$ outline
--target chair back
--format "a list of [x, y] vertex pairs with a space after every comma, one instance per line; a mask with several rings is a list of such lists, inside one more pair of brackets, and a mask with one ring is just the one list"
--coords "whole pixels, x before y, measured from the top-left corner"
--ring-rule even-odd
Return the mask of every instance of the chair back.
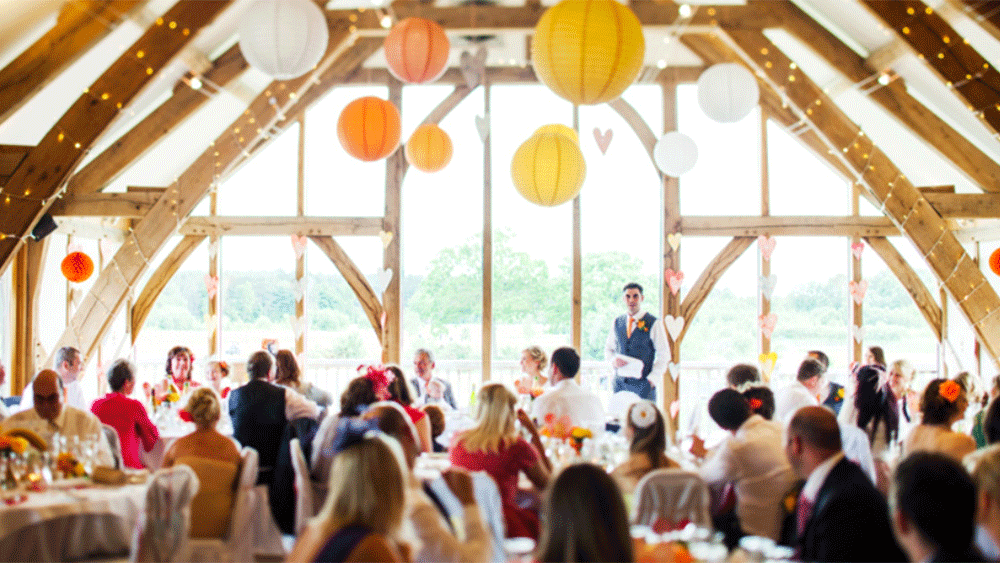
[[633, 509], [632, 524], [648, 525], [663, 531], [682, 528], [689, 522], [701, 527], [712, 529], [710, 510], [711, 496], [707, 485], [703, 479], [696, 473], [678, 469], [659, 469], [650, 472], [641, 479], [636, 487], [636, 498]]
[[132, 543], [130, 560], [134, 562], [167, 562], [183, 560], [186, 556], [187, 545], [190, 522], [190, 504], [199, 487], [198, 478], [192, 469], [184, 465], [159, 470], [151, 477], [146, 496], [145, 512], [140, 518]]
[[109, 445], [110, 451], [114, 457], [115, 469], [124, 469], [124, 462], [120, 439], [116, 429], [110, 425], [102, 423], [102, 428], [103, 434]]
[[294, 474], [294, 484], [296, 496], [295, 517], [295, 535], [300, 534], [308, 519], [315, 515], [313, 488], [308, 464], [298, 438], [291, 438], [290, 443], [290, 451]]

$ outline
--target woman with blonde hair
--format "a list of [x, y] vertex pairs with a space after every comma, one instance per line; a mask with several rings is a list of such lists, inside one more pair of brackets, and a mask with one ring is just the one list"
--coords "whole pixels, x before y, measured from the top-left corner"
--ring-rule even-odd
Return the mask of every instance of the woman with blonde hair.
[[533, 390], [539, 390], [544, 389], [548, 381], [543, 372], [548, 363], [548, 359], [546, 354], [539, 346], [530, 346], [522, 351], [520, 362], [522, 371], [525, 375], [517, 380], [515, 386], [518, 392], [522, 394], [531, 394]]
[[1000, 559], [1000, 493], [1000, 445], [994, 445], [977, 451], [965, 459], [966, 466], [976, 484], [977, 493], [976, 512], [977, 529], [976, 536], [976, 544], [989, 561], [995, 561]]
[[922, 420], [920, 425], [914, 428], [904, 443], [903, 452], [904, 456], [916, 451], [925, 451], [943, 453], [960, 462], [965, 456], [976, 449], [975, 441], [969, 436], [952, 430], [952, 425], [963, 417], [967, 404], [965, 392], [956, 381], [944, 379], [933, 379], [926, 388], [921, 401]]
[[293, 351], [283, 349], [278, 351], [275, 357], [276, 370], [275, 383], [293, 390], [322, 407], [328, 407], [332, 402], [332, 395], [326, 391], [309, 382], [302, 381], [302, 375]]
[[630, 441], [629, 458], [615, 469], [611, 474], [624, 494], [631, 495], [640, 479], [653, 470], [664, 468], [680, 468], [679, 464], [665, 455], [666, 445], [666, 423], [662, 414], [653, 402], [642, 400], [631, 405], [626, 418], [625, 435]]
[[370, 422], [343, 420], [332, 446], [336, 451], [329, 480], [329, 493], [319, 514], [308, 523], [298, 538], [287, 560], [291, 562], [400, 562], [409, 560], [409, 547], [397, 541], [406, 505], [406, 473], [403, 468], [398, 444], [374, 429]]
[[[538, 537], [538, 515], [531, 509], [520, 508], [517, 501], [519, 473], [523, 471], [536, 488], [541, 490], [547, 485], [551, 468], [542, 447], [536, 428], [524, 411], [515, 412], [516, 396], [502, 384], [486, 384], [477, 395], [476, 426], [457, 436], [450, 450], [450, 458], [453, 465], [472, 471], [486, 471], [496, 482], [500, 491], [508, 537]], [[518, 419], [531, 436], [534, 446], [519, 436], [515, 423]]]

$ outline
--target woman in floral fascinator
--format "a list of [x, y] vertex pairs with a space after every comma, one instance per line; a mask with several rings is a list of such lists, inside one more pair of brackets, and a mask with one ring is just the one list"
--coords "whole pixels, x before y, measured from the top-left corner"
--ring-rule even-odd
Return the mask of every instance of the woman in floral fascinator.
[[977, 449], [973, 437], [951, 430], [952, 425], [963, 417], [967, 404], [964, 391], [956, 381], [944, 379], [933, 379], [926, 388], [921, 401], [922, 423], [914, 428], [905, 442], [903, 452], [904, 456], [916, 451], [938, 452], [949, 456], [959, 462], [968, 454]]
[[654, 403], [645, 400], [634, 403], [629, 409], [625, 429], [625, 437], [630, 440], [629, 458], [613, 470], [612, 475], [624, 494], [630, 495], [641, 478], [651, 471], [663, 468], [679, 468], [679, 464], [666, 456], [666, 425], [664, 417]]

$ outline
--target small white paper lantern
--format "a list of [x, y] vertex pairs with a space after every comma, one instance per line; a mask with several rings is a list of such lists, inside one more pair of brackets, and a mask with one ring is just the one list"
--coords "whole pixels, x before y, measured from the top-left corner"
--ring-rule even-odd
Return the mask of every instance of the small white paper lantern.
[[239, 45], [244, 56], [250, 65], [278, 80], [286, 80], [301, 76], [316, 66], [327, 49], [329, 34], [324, 14], [316, 4], [309, 0], [257, 0], [248, 7], [239, 25]]
[[695, 142], [691, 137], [676, 131], [665, 133], [657, 142], [653, 154], [655, 163], [662, 172], [670, 176], [677, 177], [691, 170], [696, 164], [698, 157], [698, 150]]
[[703, 72], [697, 81], [697, 94], [699, 106], [708, 117], [720, 123], [735, 123], [746, 117], [759, 103], [759, 90], [756, 79], [745, 67], [737, 63], [720, 63], [710, 67]]

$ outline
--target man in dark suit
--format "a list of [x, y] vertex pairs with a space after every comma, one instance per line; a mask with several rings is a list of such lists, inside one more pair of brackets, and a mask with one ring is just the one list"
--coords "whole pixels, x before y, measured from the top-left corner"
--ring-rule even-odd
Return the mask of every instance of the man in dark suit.
[[[827, 391], [826, 396], [821, 405], [826, 406], [839, 415], [840, 410], [843, 405], [845, 393], [843, 386], [833, 382], [827, 381]], [[824, 376], [829, 367], [829, 358], [825, 353], [819, 350], [812, 350], [807, 353], [807, 357], [819, 361], [823, 367]]]
[[799, 409], [790, 421], [787, 431], [786, 454], [792, 467], [805, 483], [797, 499], [794, 517], [789, 523], [795, 527], [794, 534], [783, 534], [783, 537], [793, 537], [798, 559], [804, 561], [905, 561], [905, 556], [894, 540], [886, 501], [859, 467], [844, 457], [839, 428], [835, 415], [824, 407], [810, 406]]

